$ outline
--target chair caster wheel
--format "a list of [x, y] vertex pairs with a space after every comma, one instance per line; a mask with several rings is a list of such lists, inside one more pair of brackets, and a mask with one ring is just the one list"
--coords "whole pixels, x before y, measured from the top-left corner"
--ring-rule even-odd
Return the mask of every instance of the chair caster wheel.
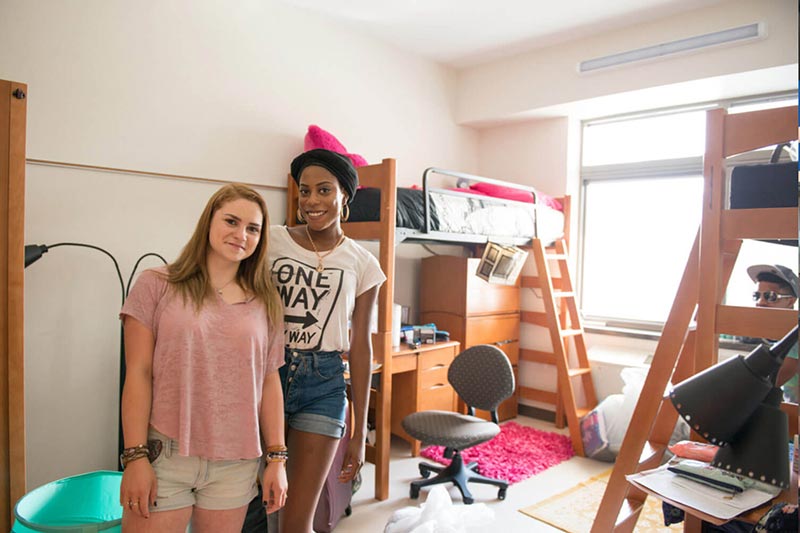
[[410, 489], [410, 498], [413, 499], [418, 499], [420, 491], [419, 487], [411, 486]]
[[419, 471], [421, 476], [426, 479], [430, 476], [431, 471], [426, 467], [424, 465], [420, 465], [419, 467]]
[[463, 497], [463, 503], [467, 505], [472, 504], [474, 501], [474, 499], [470, 497], [465, 497], [467, 496]]
[[504, 500], [506, 496], [506, 488], [500, 488], [498, 491], [498, 499], [500, 500]]
[[345, 515], [346, 516], [348, 517], [352, 515], [352, 508], [351, 506], [347, 506], [344, 511]]

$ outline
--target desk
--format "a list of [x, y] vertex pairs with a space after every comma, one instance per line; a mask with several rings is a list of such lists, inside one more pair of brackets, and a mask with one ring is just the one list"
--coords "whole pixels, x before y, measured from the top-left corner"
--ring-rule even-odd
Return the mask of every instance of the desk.
[[447, 378], [449, 366], [459, 351], [460, 343], [456, 341], [448, 341], [414, 347], [402, 346], [393, 348], [392, 357], [392, 373], [391, 432], [410, 442], [412, 455], [417, 456], [420, 450], [420, 442], [409, 436], [403, 429], [401, 423], [404, 417], [414, 412], [436, 409], [452, 411], [456, 410], [456, 395]]
[[[701, 520], [716, 525], [721, 525], [728, 522], [681, 503], [677, 502], [654, 491], [645, 486], [638, 483], [634, 480], [627, 481], [638, 489], [671, 505], [684, 511], [685, 515], [684, 524], [684, 532], [700, 533], [701, 529]], [[784, 502], [791, 503], [791, 491], [785, 490], [767, 503], [739, 515], [734, 519], [754, 524], [775, 504], [779, 502]]]
[[[627, 480], [631, 485], [648, 495], [653, 496], [671, 505], [684, 511], [685, 515], [684, 524], [684, 532], [697, 533], [702, 532], [702, 521], [717, 525], [721, 525], [728, 522], [689, 506], [675, 501], [639, 483], [635, 480]], [[742, 513], [733, 519], [755, 525], [770, 509], [774, 504], [782, 502], [797, 504], [798, 470], [797, 460], [798, 452], [796, 451], [792, 462], [790, 486], [795, 487], [794, 492], [790, 489], [781, 491], [778, 495], [766, 503]], [[798, 443], [798, 438], [795, 434], [795, 447]]]

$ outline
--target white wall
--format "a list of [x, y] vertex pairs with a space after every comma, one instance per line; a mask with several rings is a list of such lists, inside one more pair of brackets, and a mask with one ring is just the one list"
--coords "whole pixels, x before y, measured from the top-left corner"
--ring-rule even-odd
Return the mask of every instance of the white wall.
[[[390, 156], [398, 159], [398, 181], [403, 184], [419, 183], [423, 169], [432, 165], [475, 172], [477, 133], [455, 124], [452, 108], [455, 78], [453, 71], [379, 43], [323, 18], [268, 0], [232, 2], [86, 0], [79, 2], [4, 0], [0, 5], [0, 77], [29, 84], [27, 153], [30, 158], [284, 186], [291, 158], [301, 151], [307, 125], [315, 123], [337, 135], [351, 151], [360, 153], [373, 163]], [[26, 271], [26, 401], [28, 485], [32, 488], [53, 479], [95, 469], [116, 468], [120, 291], [111, 260], [97, 251], [63, 247], [54, 249]], [[118, 258], [126, 284], [136, 258], [152, 250], [172, 260], [187, 239], [206, 200], [219, 185], [28, 164], [27, 172], [26, 243], [51, 244], [69, 240], [102, 246]], [[285, 193], [263, 189], [274, 221], [283, 221]], [[141, 268], [159, 263], [148, 260]]]
[[274, 1], [246, 0], [233, 3], [182, 0], [137, 2], [89, 0], [79, 2], [5, 0], [0, 7], [1, 76], [30, 84], [28, 157], [283, 185], [289, 158], [301, 150], [306, 127], [313, 122], [336, 133], [349, 149], [376, 163], [385, 157], [397, 157], [400, 183], [415, 183], [427, 165], [473, 169], [475, 132], [454, 125], [452, 107], [455, 84], [454, 72], [381, 44], [327, 20]]

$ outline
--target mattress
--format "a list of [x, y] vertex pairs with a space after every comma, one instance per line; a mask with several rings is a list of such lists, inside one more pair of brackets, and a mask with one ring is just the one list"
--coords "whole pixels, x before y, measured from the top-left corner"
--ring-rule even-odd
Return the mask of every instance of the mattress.
[[[544, 205], [520, 202], [450, 190], [436, 189], [429, 191], [430, 205], [430, 232], [436, 233], [431, 240], [462, 240], [459, 236], [484, 236], [497, 239], [510, 238], [520, 238], [529, 239], [538, 233], [538, 237], [549, 243], [563, 235], [564, 219], [562, 212]], [[396, 227], [415, 230], [414, 239], [425, 238], [425, 221], [423, 191], [419, 189], [397, 188]], [[379, 220], [380, 190], [375, 188], [363, 188], [358, 190], [350, 206], [350, 222]], [[453, 239], [446, 239], [448, 234]]]

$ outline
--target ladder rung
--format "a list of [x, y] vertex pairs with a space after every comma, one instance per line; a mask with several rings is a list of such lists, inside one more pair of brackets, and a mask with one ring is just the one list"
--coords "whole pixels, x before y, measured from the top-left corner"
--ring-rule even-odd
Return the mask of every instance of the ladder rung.
[[532, 324], [543, 327], [549, 327], [548, 315], [544, 312], [522, 311], [520, 317], [522, 323]]
[[552, 254], [549, 253], [544, 255], [547, 260], [554, 260], [563, 261], [568, 259], [568, 257], [566, 254], [562, 254], [558, 253]]
[[654, 443], [647, 441], [644, 445], [639, 461], [639, 467], [637, 471], [652, 469], [659, 465], [665, 449], [666, 449], [666, 445]]
[[593, 409], [587, 408], [576, 408], [575, 410], [576, 416], [579, 420], [589, 414], [592, 410]]
[[[547, 285], [546, 278], [541, 278], [538, 276], [529, 276], [523, 275], [521, 278], [521, 286], [525, 288], [542, 288]], [[563, 286], [563, 279], [559, 277], [550, 278], [553, 289], [558, 290]]]
[[553, 291], [553, 296], [556, 298], [573, 298], [575, 297], [575, 293], [571, 291]]
[[561, 330], [561, 333], [562, 337], [577, 336], [582, 334], [584, 332], [580, 329], [564, 329], [566, 330]]
[[583, 375], [590, 374], [591, 372], [591, 368], [587, 367], [583, 368], [569, 368], [568, 373], [569, 377], [573, 377]]
[[[644, 502], [637, 501], [631, 498], [626, 498], [622, 505], [616, 521], [615, 528], [628, 529], [621, 527], [631, 523], [628, 521], [633, 520], [634, 524], [637, 520], [644, 506]], [[629, 530], [633, 530], [632, 526]]]
[[520, 349], [520, 359], [530, 362], [534, 362], [542, 364], [546, 364], [555, 365], [556, 363], [555, 354], [551, 352], [547, 352], [538, 350], [526, 349]]

